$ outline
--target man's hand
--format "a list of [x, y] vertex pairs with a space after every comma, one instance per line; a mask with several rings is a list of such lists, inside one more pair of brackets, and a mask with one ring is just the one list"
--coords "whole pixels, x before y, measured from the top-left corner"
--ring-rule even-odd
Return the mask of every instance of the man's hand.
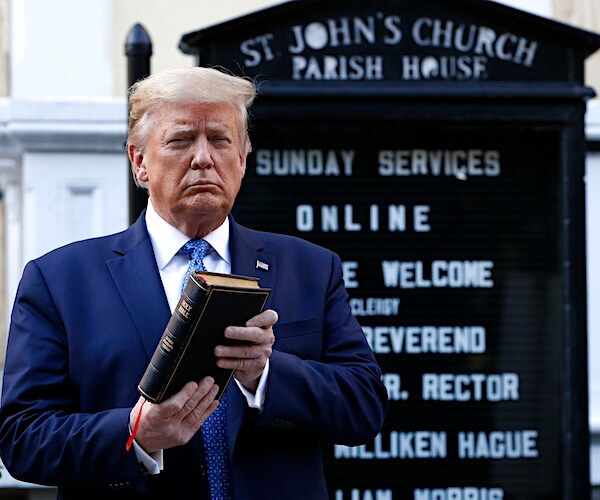
[[[211, 377], [206, 377], [199, 383], [191, 382], [185, 385], [182, 390], [160, 404], [153, 404], [148, 402], [144, 405], [135, 440], [147, 453], [151, 454], [163, 449], [185, 444], [191, 439], [208, 417], [217, 407], [219, 403], [215, 399], [218, 389]], [[144, 399], [141, 396], [130, 414], [130, 425], [132, 430]]]
[[249, 390], [255, 393], [259, 380], [267, 362], [271, 355], [275, 337], [273, 331], [273, 326], [279, 320], [276, 312], [272, 310], [267, 310], [250, 319], [243, 327], [227, 327], [225, 331], [225, 337], [246, 342], [235, 345], [226, 346], [220, 345], [216, 347], [214, 352], [217, 357], [217, 365], [222, 368], [235, 369], [235, 378]]

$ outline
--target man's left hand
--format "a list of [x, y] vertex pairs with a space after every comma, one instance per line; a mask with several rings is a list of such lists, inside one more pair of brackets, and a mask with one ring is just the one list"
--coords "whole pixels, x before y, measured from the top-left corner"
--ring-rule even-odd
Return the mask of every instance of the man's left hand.
[[235, 378], [249, 390], [255, 393], [262, 373], [271, 354], [275, 338], [273, 331], [273, 327], [279, 319], [276, 312], [270, 309], [253, 317], [242, 327], [231, 326], [226, 328], [225, 333], [226, 338], [243, 341], [243, 343], [228, 346], [220, 345], [216, 347], [214, 352], [217, 357], [217, 365], [222, 368], [235, 369]]

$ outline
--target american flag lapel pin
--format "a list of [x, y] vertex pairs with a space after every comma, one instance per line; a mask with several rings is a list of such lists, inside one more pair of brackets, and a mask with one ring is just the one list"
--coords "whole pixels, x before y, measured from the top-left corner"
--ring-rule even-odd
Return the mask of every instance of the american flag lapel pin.
[[257, 260], [256, 263], [256, 267], [257, 269], [261, 269], [267, 271], [269, 270], [269, 265], [266, 263], [259, 260]]

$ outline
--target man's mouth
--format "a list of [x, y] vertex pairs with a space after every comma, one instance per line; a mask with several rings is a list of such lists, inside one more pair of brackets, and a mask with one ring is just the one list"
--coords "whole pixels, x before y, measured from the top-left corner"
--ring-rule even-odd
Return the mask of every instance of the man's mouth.
[[211, 182], [207, 181], [200, 181], [189, 184], [186, 189], [199, 190], [204, 191], [213, 189], [217, 188], [217, 185]]

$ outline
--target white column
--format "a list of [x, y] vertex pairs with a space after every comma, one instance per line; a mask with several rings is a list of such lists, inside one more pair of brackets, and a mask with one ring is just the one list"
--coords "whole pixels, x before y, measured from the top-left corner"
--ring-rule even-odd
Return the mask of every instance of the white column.
[[60, 246], [76, 240], [104, 235], [124, 229], [128, 224], [128, 168], [124, 145], [126, 134], [126, 107], [124, 98], [100, 103], [49, 103], [13, 102], [9, 133], [22, 149], [21, 165], [23, 242], [21, 266], [29, 260]]
[[[586, 209], [587, 271], [587, 303], [588, 325], [588, 356], [589, 420], [592, 439], [590, 454], [590, 467], [591, 485], [600, 485], [600, 332], [600, 227], [597, 222], [600, 218], [600, 152], [592, 152], [587, 154], [586, 163]], [[586, 135], [588, 140], [600, 141], [600, 103], [593, 102], [588, 104], [586, 119]]]
[[[84, 238], [100, 236], [122, 230], [128, 226], [128, 180], [130, 173], [124, 146], [126, 134], [126, 107], [125, 98], [93, 103], [61, 103], [0, 100], [0, 189], [4, 197], [4, 295], [3, 312], [10, 312], [22, 270], [26, 262], [62, 245]], [[9, 315], [4, 313], [0, 327], [0, 353], [5, 342]]]

